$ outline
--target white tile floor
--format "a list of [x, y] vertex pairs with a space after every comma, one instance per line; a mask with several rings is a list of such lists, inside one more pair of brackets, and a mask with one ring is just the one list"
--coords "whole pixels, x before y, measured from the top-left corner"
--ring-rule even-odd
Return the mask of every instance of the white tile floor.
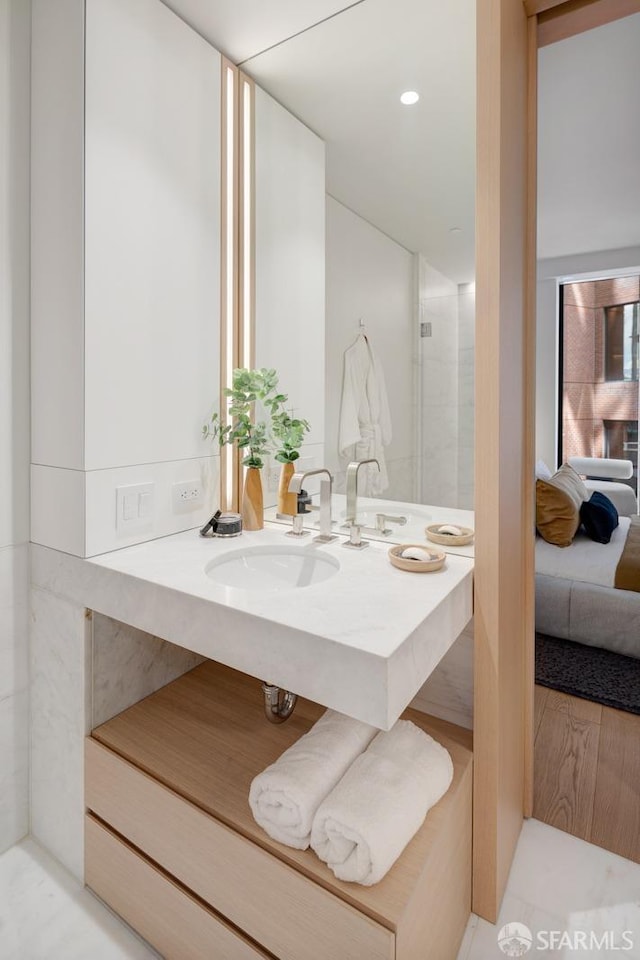
[[0, 856], [0, 960], [156, 960], [157, 955], [111, 913], [33, 840], [26, 839]]
[[[507, 923], [520, 922], [531, 929], [534, 940], [528, 956], [556, 960], [576, 958], [640, 958], [640, 866], [537, 821], [531, 820], [525, 822], [510, 875], [497, 926], [472, 916], [457, 960], [497, 960], [505, 955], [497, 946], [497, 932]], [[551, 930], [570, 933], [571, 941], [562, 943], [559, 934], [554, 949], [549, 949], [537, 935]], [[630, 931], [635, 945], [631, 949], [620, 950], [628, 942], [620, 937], [623, 931]], [[585, 950], [575, 938], [576, 931], [585, 931], [588, 937]], [[590, 936], [592, 929], [603, 949], [594, 946]], [[604, 938], [607, 931], [611, 931], [608, 948]]]
[[[475, 917], [471, 919], [457, 960], [498, 960], [506, 955], [497, 946], [497, 929], [509, 922], [521, 922], [530, 928], [535, 940], [528, 956], [564, 960], [581, 957], [640, 959], [640, 866], [623, 859], [531, 819], [524, 825], [497, 927]], [[0, 960], [151, 960], [158, 956], [148, 948], [32, 840], [26, 840], [0, 856]], [[566, 946], [551, 950], [539, 949], [538, 933], [548, 930], [575, 932], [593, 930], [600, 939], [610, 930], [617, 935], [610, 948], [573, 950]], [[621, 932], [630, 931], [636, 945], [630, 950], [622, 950]], [[449, 960], [426, 955], [424, 960]]]

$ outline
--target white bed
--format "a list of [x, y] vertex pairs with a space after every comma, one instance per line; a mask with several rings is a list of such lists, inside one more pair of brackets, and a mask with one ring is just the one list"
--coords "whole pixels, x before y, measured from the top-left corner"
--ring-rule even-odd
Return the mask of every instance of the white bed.
[[546, 542], [539, 536], [536, 542], [536, 629], [541, 633], [604, 648], [627, 655], [640, 658], [640, 593], [614, 588], [616, 569], [622, 553], [630, 523], [629, 517], [620, 517], [619, 525], [614, 532], [609, 544], [597, 544], [580, 531], [569, 547], [557, 547]]
[[578, 581], [605, 587], [614, 587], [616, 569], [623, 551], [631, 518], [621, 516], [618, 527], [613, 531], [611, 541], [607, 544], [594, 543], [581, 529], [577, 534], [572, 544], [568, 547], [557, 547], [538, 536], [536, 542], [536, 572], [546, 576]]

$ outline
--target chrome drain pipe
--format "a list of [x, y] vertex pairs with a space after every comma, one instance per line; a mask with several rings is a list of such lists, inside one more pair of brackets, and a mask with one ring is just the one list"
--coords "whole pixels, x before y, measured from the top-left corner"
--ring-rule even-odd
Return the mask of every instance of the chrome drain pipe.
[[293, 712], [297, 701], [297, 695], [289, 691], [283, 690], [277, 686], [266, 683], [262, 683], [262, 688], [264, 695], [264, 709], [267, 719], [272, 723], [278, 724], [287, 720]]

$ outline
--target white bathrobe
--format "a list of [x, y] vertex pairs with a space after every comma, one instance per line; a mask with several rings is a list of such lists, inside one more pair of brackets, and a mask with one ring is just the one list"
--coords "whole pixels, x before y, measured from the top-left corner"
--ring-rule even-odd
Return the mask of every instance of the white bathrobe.
[[380, 465], [380, 472], [373, 464], [362, 468], [359, 475], [359, 492], [365, 496], [378, 496], [389, 486], [384, 453], [384, 447], [390, 444], [392, 437], [391, 420], [383, 371], [367, 338], [360, 334], [353, 344], [345, 351], [342, 396], [339, 432], [339, 454], [351, 460], [377, 459]]

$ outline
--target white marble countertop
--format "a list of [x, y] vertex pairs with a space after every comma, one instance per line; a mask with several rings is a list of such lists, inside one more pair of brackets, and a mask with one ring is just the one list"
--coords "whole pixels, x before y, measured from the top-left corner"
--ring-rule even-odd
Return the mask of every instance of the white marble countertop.
[[[405, 573], [390, 566], [387, 545], [375, 542], [362, 552], [343, 548], [343, 538], [326, 545], [315, 545], [308, 536], [299, 544], [284, 536], [282, 525], [267, 524], [264, 530], [229, 540], [202, 538], [194, 530], [81, 561], [40, 547], [33, 556], [34, 579], [55, 592], [73, 595], [83, 605], [193, 651], [382, 728], [390, 728], [472, 617], [472, 560], [449, 555], [443, 569], [431, 574]], [[275, 545], [330, 554], [341, 563], [339, 572], [324, 582], [302, 588], [271, 591], [240, 591], [217, 584], [205, 574], [205, 565], [223, 553], [256, 545]]]

